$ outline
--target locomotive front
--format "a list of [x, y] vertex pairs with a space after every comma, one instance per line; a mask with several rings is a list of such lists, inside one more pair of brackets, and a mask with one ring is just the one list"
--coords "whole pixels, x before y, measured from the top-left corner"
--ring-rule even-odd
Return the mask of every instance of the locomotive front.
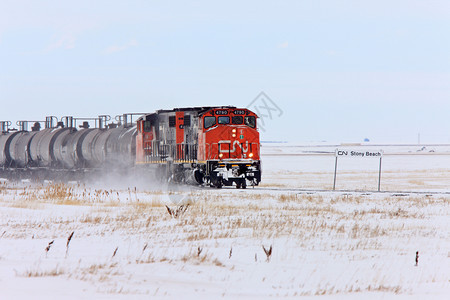
[[245, 188], [248, 183], [252, 185], [258, 185], [261, 180], [260, 148], [259, 133], [257, 129], [257, 115], [246, 108], [223, 107], [208, 110], [199, 116], [198, 158], [199, 162], [205, 165], [205, 174], [212, 186], [221, 187], [222, 185], [229, 186], [236, 184], [237, 188]]

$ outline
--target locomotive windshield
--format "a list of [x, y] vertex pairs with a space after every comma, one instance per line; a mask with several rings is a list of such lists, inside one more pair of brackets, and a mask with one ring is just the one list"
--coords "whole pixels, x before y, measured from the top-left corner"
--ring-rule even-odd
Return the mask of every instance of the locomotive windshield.
[[255, 128], [256, 126], [256, 118], [253, 116], [246, 116], [244, 120], [245, 121], [245, 125], [250, 126], [248, 127]]
[[219, 116], [218, 119], [218, 123], [221, 124], [229, 124], [230, 122], [230, 117], [228, 116]]
[[243, 117], [241, 116], [233, 116], [232, 119], [232, 124], [237, 125], [239, 125], [243, 123]]
[[[226, 125], [230, 124], [235, 125], [241, 125], [243, 124], [247, 126], [252, 128], [256, 128], [256, 117], [254, 116], [248, 116], [234, 115], [230, 116], [220, 115], [216, 117], [214, 116], [205, 116], [203, 120], [204, 128], [207, 129], [217, 124]], [[220, 113], [225, 113], [226, 111], [221, 110]], [[242, 111], [237, 111], [238, 113]]]
[[210, 116], [206, 116], [204, 119], [204, 128], [206, 129], [216, 124], [216, 117]]

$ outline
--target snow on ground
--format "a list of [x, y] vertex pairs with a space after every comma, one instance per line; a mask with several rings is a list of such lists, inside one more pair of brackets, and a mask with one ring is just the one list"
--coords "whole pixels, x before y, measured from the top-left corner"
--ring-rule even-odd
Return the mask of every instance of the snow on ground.
[[[384, 154], [382, 158], [380, 191], [421, 191], [450, 192], [450, 145], [372, 145], [368, 144], [358, 145], [325, 145], [311, 146], [284, 144], [262, 144], [264, 179], [261, 186], [277, 186], [281, 188], [302, 188], [323, 189], [328, 190], [333, 188], [336, 158], [334, 154], [336, 149], [364, 151], [377, 151], [382, 150]], [[379, 158], [339, 158], [337, 163], [336, 182], [336, 189], [378, 190], [379, 171], [380, 163]]]
[[[447, 299], [450, 292], [450, 252], [449, 165], [443, 151], [431, 152], [427, 155], [413, 155], [400, 146], [395, 150], [397, 155], [383, 155], [382, 193], [362, 191], [376, 190], [378, 177], [378, 160], [341, 160], [338, 167], [337, 188], [357, 191], [331, 191], [335, 161], [333, 155], [306, 155], [299, 150], [286, 149], [286, 145], [271, 145], [272, 149], [263, 149], [264, 173], [262, 186], [245, 190], [184, 187], [170, 192], [158, 186], [113, 188], [105, 186], [47, 183], [40, 185], [27, 182], [13, 183], [5, 181], [0, 184], [0, 299], [212, 299], [221, 298], [263, 299], [278, 298], [295, 299], [301, 296], [306, 299]], [[174, 211], [179, 210], [176, 217], [169, 215], [166, 204]], [[263, 246], [267, 251], [272, 245], [272, 255], [266, 255]], [[416, 251], [419, 251], [419, 263], [415, 265]], [[275, 155], [276, 146], [280, 152], [290, 155]]]

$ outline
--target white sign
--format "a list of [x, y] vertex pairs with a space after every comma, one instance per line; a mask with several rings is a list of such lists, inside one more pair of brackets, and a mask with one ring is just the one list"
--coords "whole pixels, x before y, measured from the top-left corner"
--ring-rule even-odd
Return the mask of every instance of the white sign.
[[370, 150], [361, 150], [341, 149], [336, 149], [335, 156], [338, 157], [349, 157], [370, 158], [379, 158], [383, 156], [383, 150], [376, 151]]

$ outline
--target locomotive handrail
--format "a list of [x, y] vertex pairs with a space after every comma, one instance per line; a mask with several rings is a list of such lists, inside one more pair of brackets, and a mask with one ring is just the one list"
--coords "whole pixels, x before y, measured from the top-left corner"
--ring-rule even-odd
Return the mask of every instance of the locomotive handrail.
[[[205, 153], [210, 155], [206, 158], [208, 159], [219, 159], [221, 153], [227, 153], [229, 157], [227, 158], [232, 158], [232, 153], [237, 152], [238, 152], [237, 156], [244, 156], [244, 157], [241, 158], [247, 158], [244, 155], [246, 152], [256, 154], [252, 152], [256, 149], [258, 152], [257, 151], [258, 158], [260, 155], [260, 150], [258, 146], [258, 143], [252, 142], [247, 143], [249, 144], [245, 144], [247, 146], [246, 150], [242, 150], [245, 148], [244, 144], [245, 143], [240, 143], [239, 142], [238, 147], [233, 146], [234, 143], [230, 143], [232, 142], [228, 140], [224, 141], [220, 141], [217, 143], [206, 143], [206, 149], [209, 145], [209, 152]], [[221, 149], [221, 145], [228, 145], [228, 149]], [[217, 153], [213, 153], [213, 146], [217, 146]], [[233, 147], [233, 152], [232, 149], [232, 145]], [[239, 149], [241, 150], [236, 150]]]
[[145, 160], [147, 162], [153, 162], [168, 161], [169, 158], [171, 158], [173, 162], [194, 162], [197, 158], [197, 153], [198, 145], [194, 144], [183, 143], [173, 144], [160, 144], [161, 140], [152, 141], [152, 147], [146, 147]]

